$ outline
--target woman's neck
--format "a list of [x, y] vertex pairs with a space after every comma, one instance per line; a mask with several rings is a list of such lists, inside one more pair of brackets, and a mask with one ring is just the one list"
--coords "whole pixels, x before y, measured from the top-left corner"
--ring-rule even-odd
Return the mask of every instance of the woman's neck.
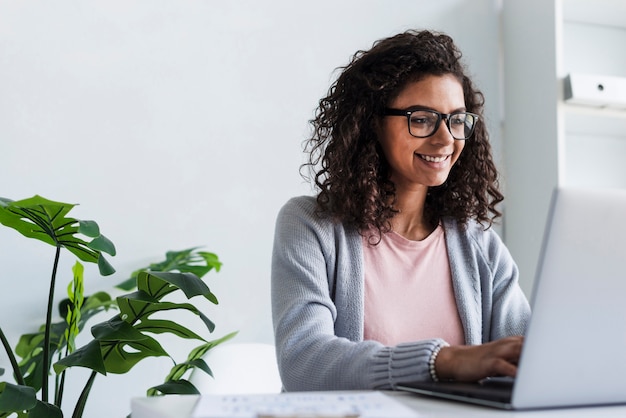
[[421, 241], [430, 235], [434, 230], [436, 226], [431, 223], [425, 216], [425, 207], [427, 188], [409, 191], [397, 191], [396, 196], [396, 202], [394, 206], [399, 212], [391, 219], [391, 225], [393, 231], [410, 240]]

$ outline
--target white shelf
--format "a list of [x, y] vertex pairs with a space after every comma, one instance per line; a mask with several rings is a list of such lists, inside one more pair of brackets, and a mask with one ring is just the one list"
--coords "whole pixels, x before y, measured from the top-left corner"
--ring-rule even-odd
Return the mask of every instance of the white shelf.
[[[581, 104], [565, 103], [564, 98], [564, 78], [569, 74], [590, 75], [602, 78], [626, 77], [626, 0], [505, 0], [503, 4], [503, 34], [505, 110], [504, 118], [505, 192], [504, 239], [520, 268], [522, 288], [528, 292], [532, 286], [552, 191], [556, 186], [626, 187], [626, 110], [601, 106], [609, 103], [621, 106], [621, 89], [610, 89], [615, 93], [606, 103], [601, 100], [607, 96], [584, 88], [577, 101]], [[529, 114], [533, 130], [528, 132], [528, 122], [511, 116]]]
[[616, 137], [626, 139], [626, 111], [618, 109], [614, 109], [577, 105], [564, 104], [562, 108], [564, 119], [564, 131], [567, 135], [571, 134], [578, 135], [592, 135], [606, 137]]

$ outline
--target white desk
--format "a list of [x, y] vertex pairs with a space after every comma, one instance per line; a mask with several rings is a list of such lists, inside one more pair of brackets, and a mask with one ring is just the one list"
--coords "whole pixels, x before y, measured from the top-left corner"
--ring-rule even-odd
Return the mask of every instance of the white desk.
[[[466, 417], [517, 418], [620, 418], [626, 417], [626, 405], [583, 408], [573, 408], [527, 411], [506, 411], [448, 401], [431, 399], [419, 395], [401, 392], [384, 392], [415, 411], [417, 417], [444, 418]], [[188, 418], [192, 411], [199, 397], [191, 395], [170, 395], [163, 397], [137, 398], [132, 400], [132, 418]]]

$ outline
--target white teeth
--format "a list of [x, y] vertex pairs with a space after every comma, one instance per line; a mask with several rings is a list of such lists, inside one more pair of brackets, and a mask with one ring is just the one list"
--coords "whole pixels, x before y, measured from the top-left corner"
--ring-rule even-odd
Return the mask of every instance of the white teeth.
[[437, 163], [445, 161], [447, 158], [447, 156], [434, 157], [430, 156], [424, 155], [419, 154], [419, 157], [426, 161], [431, 162]]

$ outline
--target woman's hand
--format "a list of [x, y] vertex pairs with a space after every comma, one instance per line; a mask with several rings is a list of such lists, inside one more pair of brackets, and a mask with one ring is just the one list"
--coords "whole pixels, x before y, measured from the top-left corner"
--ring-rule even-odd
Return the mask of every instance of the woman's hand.
[[523, 336], [512, 336], [480, 345], [470, 346], [455, 346], [443, 347], [437, 356], [435, 363], [436, 373], [440, 380], [475, 381], [492, 376], [516, 376], [517, 366], [523, 343]]

